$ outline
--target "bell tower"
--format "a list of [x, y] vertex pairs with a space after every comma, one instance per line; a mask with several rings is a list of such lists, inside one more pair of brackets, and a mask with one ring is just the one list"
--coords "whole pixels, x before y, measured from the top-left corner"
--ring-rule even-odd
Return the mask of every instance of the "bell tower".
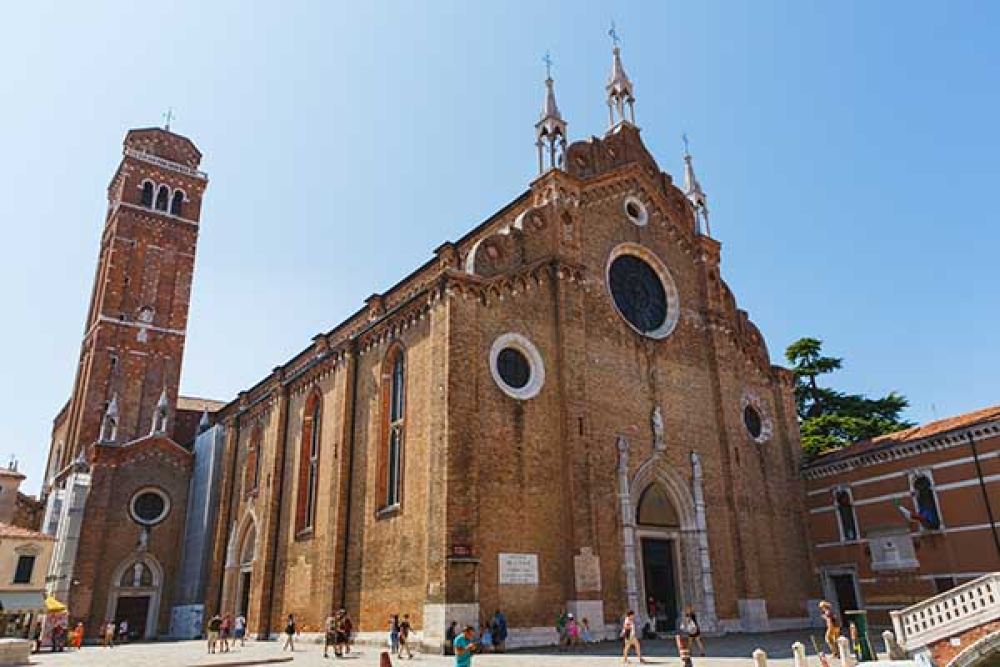
[[125, 136], [122, 159], [107, 189], [108, 204], [88, 313], [71, 398], [55, 420], [45, 482], [51, 484], [93, 443], [124, 444], [153, 432], [170, 434], [173, 430], [202, 202], [208, 176], [198, 169], [202, 155], [190, 140], [169, 130], [169, 124], [164, 128], [131, 129]]

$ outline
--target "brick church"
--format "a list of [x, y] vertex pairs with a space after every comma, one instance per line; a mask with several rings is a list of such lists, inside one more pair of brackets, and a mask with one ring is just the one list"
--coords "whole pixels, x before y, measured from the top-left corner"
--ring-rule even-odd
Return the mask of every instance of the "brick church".
[[765, 341], [720, 275], [720, 243], [710, 235], [707, 201], [686, 152], [683, 188], [659, 168], [635, 125], [634, 89], [615, 46], [606, 94], [609, 119], [604, 134], [572, 143], [549, 76], [535, 133], [539, 174], [522, 194], [459, 239], [440, 244], [430, 260], [358, 309], [227, 404], [182, 397], [178, 391], [201, 203], [207, 181], [193, 142], [164, 128], [129, 131], [121, 163], [112, 180], [95, 284], [73, 394], [55, 420], [46, 481], [45, 529], [58, 539], [49, 586], [91, 630], [107, 619], [129, 618], [135, 636], [190, 636], [212, 612], [246, 613], [252, 634], [273, 635], [292, 612], [306, 631], [318, 631], [331, 609], [347, 608], [362, 636], [382, 632], [391, 613], [410, 613], [421, 642], [439, 646], [449, 620], [475, 623], [499, 608], [506, 612], [514, 645], [552, 642], [552, 623], [562, 608], [588, 618], [597, 635], [612, 634], [625, 610], [634, 609], [660, 631], [673, 630], [682, 607], [694, 606], [706, 631], [756, 631], [806, 626], [814, 586], [805, 531], [801, 454], [790, 372], [770, 364]]

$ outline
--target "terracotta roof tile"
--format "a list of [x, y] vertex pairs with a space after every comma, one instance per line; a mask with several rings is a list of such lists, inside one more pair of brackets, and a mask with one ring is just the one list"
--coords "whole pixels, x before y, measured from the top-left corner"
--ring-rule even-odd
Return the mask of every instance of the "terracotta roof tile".
[[985, 422], [1000, 419], [1000, 404], [947, 418], [938, 420], [874, 438], [857, 442], [842, 449], [831, 452], [815, 459], [808, 465], [824, 464], [857, 456], [865, 453], [888, 448], [901, 443], [919, 440]]

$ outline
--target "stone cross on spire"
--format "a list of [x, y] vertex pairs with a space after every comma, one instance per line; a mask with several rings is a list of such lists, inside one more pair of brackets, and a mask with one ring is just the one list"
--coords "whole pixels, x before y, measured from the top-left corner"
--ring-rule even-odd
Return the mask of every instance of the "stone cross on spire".
[[697, 232], [710, 237], [709, 214], [706, 196], [694, 172], [692, 157], [689, 152], [689, 145], [686, 133], [681, 136], [684, 144], [685, 178], [684, 193], [694, 208]]

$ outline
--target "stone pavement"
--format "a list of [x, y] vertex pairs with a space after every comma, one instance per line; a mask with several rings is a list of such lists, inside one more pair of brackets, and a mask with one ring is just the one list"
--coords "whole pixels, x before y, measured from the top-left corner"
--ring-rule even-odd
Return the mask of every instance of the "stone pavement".
[[[322, 647], [314, 643], [300, 642], [295, 653], [282, 652], [280, 641], [249, 641], [246, 647], [237, 648], [226, 654], [206, 655], [204, 643], [200, 641], [133, 643], [111, 649], [92, 647], [56, 654], [44, 653], [33, 656], [33, 664], [56, 667], [196, 667], [202, 666], [283, 664], [304, 667], [339, 664], [355, 667], [378, 667], [380, 650], [370, 646], [357, 647], [348, 659], [322, 659]], [[790, 646], [796, 639], [809, 646], [809, 667], [818, 667], [819, 662], [812, 652], [808, 633], [782, 632], [756, 635], [733, 635], [705, 640], [710, 658], [694, 657], [694, 667], [752, 667], [750, 656], [755, 647], [763, 647], [769, 654], [768, 666], [791, 667]], [[619, 644], [606, 642], [573, 654], [559, 653], [553, 648], [524, 649], [500, 655], [476, 655], [473, 660], [473, 667], [536, 667], [580, 665], [586, 667], [605, 665], [615, 667], [621, 664]], [[649, 664], [681, 667], [675, 647], [668, 641], [648, 641], [643, 643], [644, 656]], [[416, 667], [444, 667], [454, 665], [454, 657], [418, 653], [413, 660], [399, 661], [393, 657], [392, 666], [409, 665]], [[638, 664], [633, 655], [629, 664]]]

